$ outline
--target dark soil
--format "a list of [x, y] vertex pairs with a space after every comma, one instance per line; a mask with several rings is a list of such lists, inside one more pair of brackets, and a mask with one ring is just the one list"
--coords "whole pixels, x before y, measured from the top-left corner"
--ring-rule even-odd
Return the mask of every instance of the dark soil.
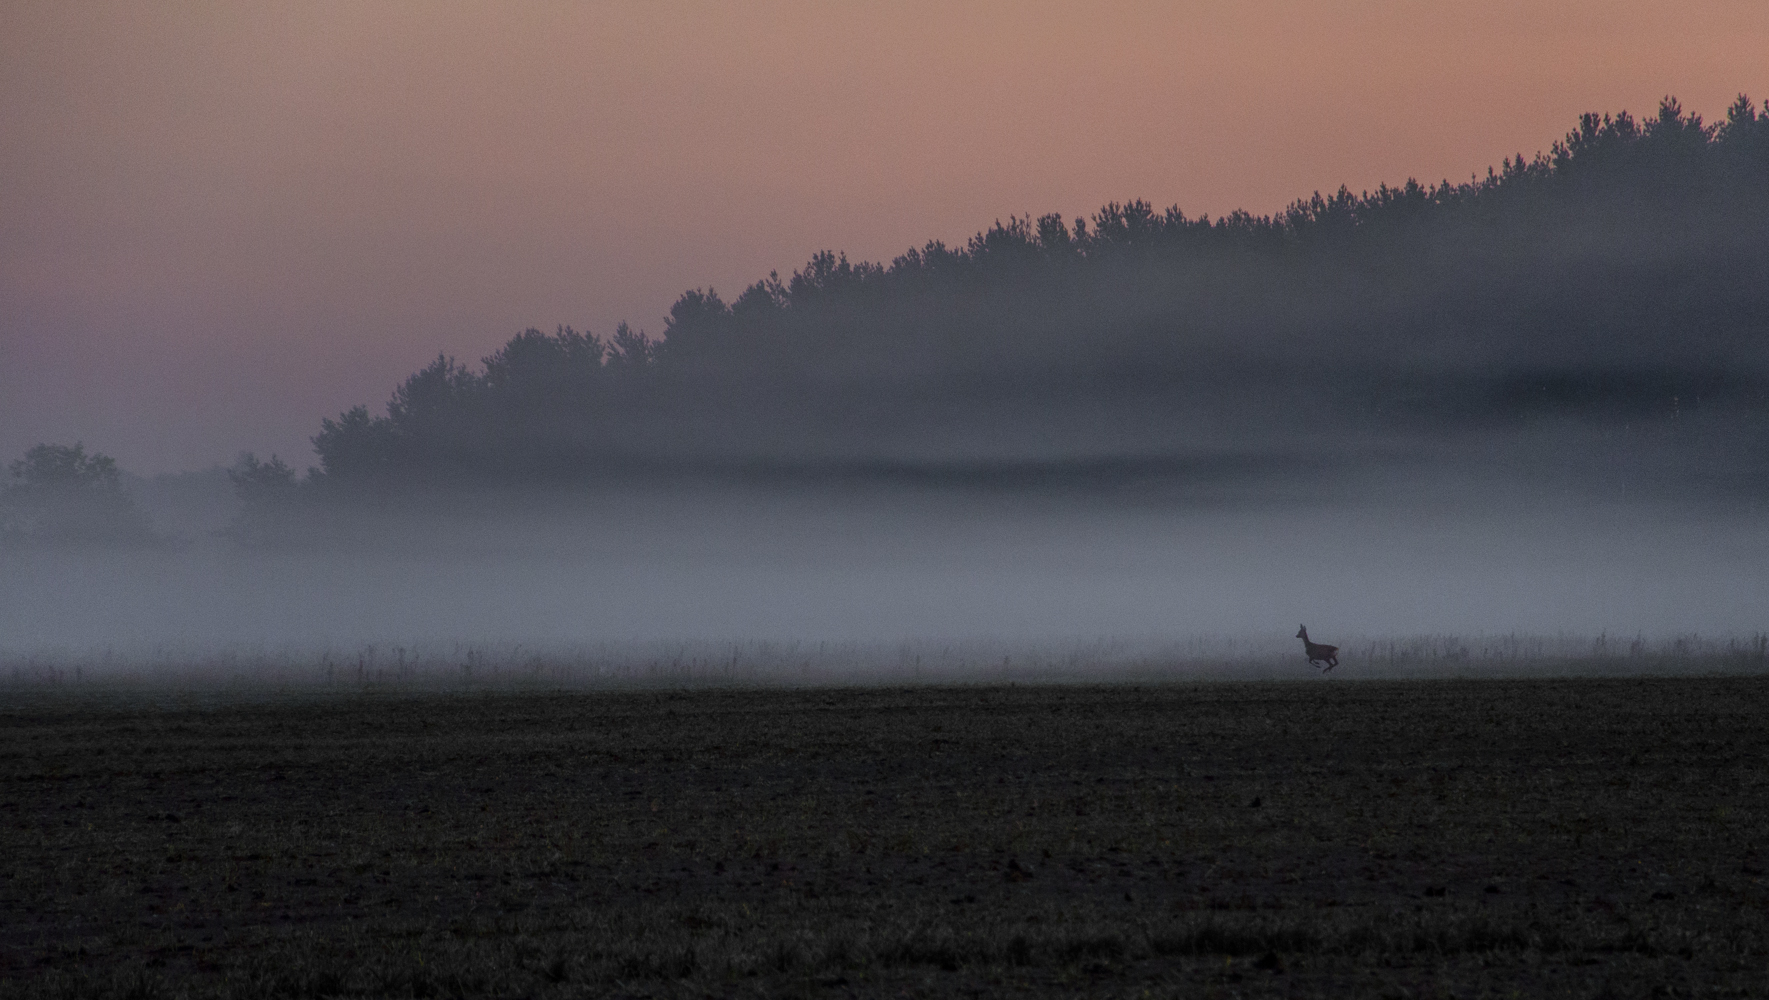
[[593, 694], [358, 695], [183, 707], [130, 705], [148, 696], [5, 694], [0, 724], [0, 996], [442, 997], [895, 995], [1278, 996], [1748, 996], [1769, 993], [1769, 679], [1724, 679], [1252, 684]]

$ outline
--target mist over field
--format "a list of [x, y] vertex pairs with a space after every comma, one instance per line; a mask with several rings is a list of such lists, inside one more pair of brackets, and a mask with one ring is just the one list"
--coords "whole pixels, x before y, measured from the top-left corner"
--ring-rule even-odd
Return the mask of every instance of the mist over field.
[[934, 240], [881, 265], [821, 252], [787, 279], [771, 274], [727, 301], [710, 287], [682, 294], [662, 335], [525, 330], [475, 365], [441, 355], [400, 384], [380, 412], [363, 405], [315, 422], [315, 466], [247, 453], [231, 469], [131, 480], [94, 448], [43, 444], [12, 465], [0, 530], [0, 654], [17, 663], [42, 657], [165, 660], [237, 653], [349, 659], [372, 647], [450, 659], [493, 649], [559, 658], [590, 648], [652, 657], [668, 643], [800, 650], [918, 648], [1049, 654], [1115, 640], [1143, 658], [1299, 656], [1290, 632], [1299, 621], [1347, 649], [1398, 637], [1743, 638], [1762, 632], [1769, 525], [1769, 112], [1742, 97], [1713, 125], [1667, 100], [1652, 117], [1586, 115], [1550, 152], [1507, 160], [1483, 179], [1304, 198], [1275, 216], [1194, 217], [1138, 201], [1108, 204], [1088, 219], [1010, 218], [954, 249]]
[[[1497, 635], [1645, 638], [1658, 645], [1693, 632], [1717, 641], [1761, 631], [1769, 537], [1761, 506], [1706, 501], [1700, 508], [1657, 497], [1622, 503], [1578, 489], [1376, 467], [1350, 474], [1270, 472], [1273, 482], [1207, 489], [1174, 476], [1122, 482], [1118, 489], [854, 484], [641, 488], [456, 499], [449, 510], [361, 518], [325, 544], [247, 548], [211, 536], [164, 548], [12, 552], [0, 574], [0, 656], [17, 663], [196, 662], [229, 656], [311, 663], [422, 657], [448, 664], [599, 659], [615, 665], [694, 657], [722, 663], [736, 650], [763, 674], [814, 661], [820, 676], [902, 665], [899, 646], [951, 673], [1015, 656], [1053, 665], [1078, 654], [1100, 663], [1247, 659], [1303, 666], [1291, 635], [1298, 620], [1350, 652], [1369, 639], [1459, 635], [1464, 646]], [[1367, 667], [1350, 654], [1342, 675]]]

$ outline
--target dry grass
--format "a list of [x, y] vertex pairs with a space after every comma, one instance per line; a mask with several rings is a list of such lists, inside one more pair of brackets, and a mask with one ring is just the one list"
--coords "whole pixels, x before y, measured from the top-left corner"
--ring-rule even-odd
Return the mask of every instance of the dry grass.
[[[1299, 641], [1277, 635], [1195, 635], [1184, 638], [1106, 639], [1012, 643], [998, 640], [873, 642], [668, 641], [578, 644], [428, 642], [345, 646], [217, 647], [208, 644], [0, 652], [0, 695], [42, 693], [239, 699], [363, 693], [399, 694], [537, 691], [659, 691], [714, 688], [1051, 684], [1165, 684], [1206, 681], [1291, 680], [1309, 676]], [[1769, 633], [1717, 637], [1692, 634], [1653, 637], [1509, 634], [1333, 635], [1342, 662], [1333, 679], [1471, 679], [1575, 677], [1700, 677], [1722, 675], [1769, 675]]]

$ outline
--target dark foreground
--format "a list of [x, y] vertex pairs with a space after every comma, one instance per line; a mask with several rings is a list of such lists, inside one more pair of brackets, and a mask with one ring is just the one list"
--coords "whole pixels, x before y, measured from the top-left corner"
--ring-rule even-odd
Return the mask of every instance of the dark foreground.
[[7, 693], [0, 719], [0, 996], [281, 997], [946, 995], [1227, 996], [1747, 996], [1769, 992], [1769, 680], [1347, 683], [335, 698], [190, 710]]

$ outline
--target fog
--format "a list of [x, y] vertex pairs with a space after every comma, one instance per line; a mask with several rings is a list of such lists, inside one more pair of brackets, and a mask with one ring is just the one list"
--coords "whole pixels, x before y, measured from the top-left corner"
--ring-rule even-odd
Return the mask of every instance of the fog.
[[839, 681], [896, 664], [956, 678], [987, 664], [1080, 672], [1201, 662], [1256, 673], [1295, 660], [1294, 622], [1344, 649], [1345, 676], [1420, 649], [1427, 658], [1605, 662], [1623, 636], [1632, 656], [1658, 642], [1700, 652], [1743, 639], [1762, 663], [1769, 517], [1769, 106], [1742, 96], [1712, 125], [1666, 97], [1652, 117], [1586, 114], [1553, 149], [1470, 181], [1310, 196], [1274, 216], [1195, 217], [1138, 201], [1107, 204], [1089, 218], [1013, 217], [952, 248], [932, 240], [882, 265], [822, 251], [786, 279], [771, 273], [727, 301], [708, 287], [681, 294], [659, 339], [634, 331], [523, 330], [478, 363], [434, 354], [373, 411], [367, 403], [316, 421], [311, 470], [247, 452], [230, 468], [138, 481], [84, 446], [43, 443], [12, 464], [0, 500], [0, 654], [26, 674], [46, 664], [307, 666], [380, 663], [466, 671], [526, 663], [614, 670], [667, 663], [671, 671], [775, 676], [794, 664]]
[[[19, 550], [0, 565], [0, 660], [17, 673], [35, 663], [178, 667], [231, 658], [293, 665], [427, 657], [441, 662], [687, 658], [812, 661], [831, 678], [923, 652], [949, 667], [1027, 657], [1105, 671], [1116, 661], [1248, 658], [1310, 677], [1291, 634], [1304, 621], [1315, 639], [1345, 645], [1422, 636], [1477, 637], [1641, 637], [1659, 643], [1695, 633], [1717, 641], [1763, 631], [1769, 527], [1761, 505], [1710, 492], [1599, 489], [1488, 466], [1372, 461], [1333, 472], [1282, 461], [1205, 476], [1158, 471], [1077, 484], [1036, 480], [893, 483], [874, 480], [612, 486], [507, 496], [487, 492], [400, 514], [357, 513], [325, 541], [252, 549], [209, 534], [157, 549]], [[1338, 675], [1359, 675], [1359, 657], [1349, 654]]]

